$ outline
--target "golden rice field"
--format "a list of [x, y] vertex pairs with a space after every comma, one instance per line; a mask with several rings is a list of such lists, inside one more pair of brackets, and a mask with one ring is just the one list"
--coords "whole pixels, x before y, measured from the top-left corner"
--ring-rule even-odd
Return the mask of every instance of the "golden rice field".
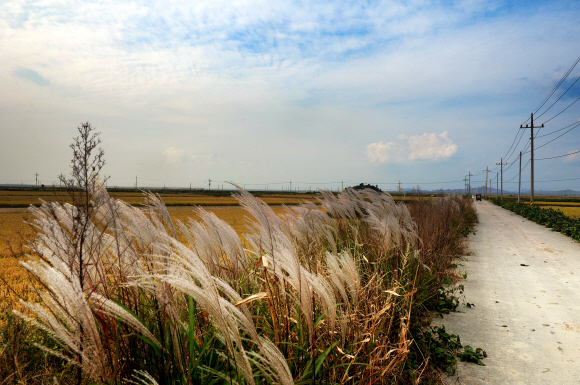
[[559, 206], [575, 206], [580, 207], [580, 202], [564, 202], [566, 201], [560, 202], [555, 202], [539, 201], [535, 201], [534, 204], [536, 205], [540, 205]]
[[552, 209], [560, 211], [565, 215], [571, 217], [575, 217], [580, 218], [580, 206], [574, 207], [568, 207], [550, 206]]
[[[24, 191], [16, 191], [6, 190], [0, 192], [0, 207], [7, 207], [21, 205], [39, 204], [41, 199], [48, 202], [70, 202], [68, 194], [62, 191], [51, 191], [47, 190], [41, 191], [36, 190]], [[232, 196], [216, 196], [209, 194], [206, 195], [197, 193], [161, 193], [160, 195], [167, 206], [190, 205], [213, 206], [211, 205], [226, 206], [235, 206], [239, 204]], [[311, 201], [315, 201], [316, 194], [269, 194], [259, 198], [271, 205], [294, 205], [306, 200]], [[143, 195], [140, 191], [132, 192], [122, 192], [110, 191], [109, 193], [112, 198], [120, 199], [130, 204], [135, 205], [144, 203]]]
[[[29, 276], [25, 269], [19, 265], [18, 259], [26, 259], [25, 255], [28, 251], [24, 245], [34, 237], [34, 230], [28, 223], [32, 218], [27, 209], [0, 209], [0, 316], [10, 307], [23, 311], [17, 302], [18, 296], [27, 301], [35, 298], [35, 293], [28, 289]], [[205, 209], [212, 212], [218, 217], [228, 223], [240, 234], [245, 233], [245, 222], [246, 212], [241, 206], [213, 206]], [[179, 206], [167, 208], [173, 220], [179, 220], [185, 223], [191, 218], [195, 220], [199, 219], [192, 207]], [[281, 205], [273, 208], [276, 213], [280, 213], [284, 210]], [[224, 201], [230, 198], [218, 198]]]

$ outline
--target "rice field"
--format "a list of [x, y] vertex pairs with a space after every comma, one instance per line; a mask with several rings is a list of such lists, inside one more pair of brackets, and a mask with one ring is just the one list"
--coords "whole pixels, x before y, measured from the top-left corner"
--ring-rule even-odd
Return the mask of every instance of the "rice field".
[[580, 216], [580, 204], [576, 207], [563, 207], [555, 205], [554, 205], [547, 207], [542, 207], [545, 208], [551, 208], [555, 210], [561, 211], [563, 214], [569, 217], [574, 217], [579, 218]]
[[580, 202], [568, 202], [564, 201], [558, 202], [538, 201], [535, 201], [534, 203], [535, 205], [539, 205], [560, 206], [569, 206], [580, 207]]
[[[24, 245], [34, 238], [35, 230], [28, 222], [33, 219], [28, 209], [0, 209], [0, 299], [0, 315], [10, 306], [18, 310], [23, 310], [15, 300], [19, 297], [27, 301], [37, 297], [27, 286], [29, 276], [25, 269], [18, 264], [18, 259], [27, 259], [24, 255], [30, 252]], [[217, 217], [227, 222], [241, 236], [246, 230], [247, 211], [239, 206], [218, 205], [206, 207], [207, 211], [214, 213]], [[190, 218], [196, 221], [201, 219], [190, 206], [172, 206], [167, 208], [172, 220], [187, 223]], [[228, 202], [232, 197], [217, 197], [212, 201], [220, 203]], [[283, 206], [274, 206], [273, 211], [278, 214], [283, 212]], [[5, 283], [10, 282], [10, 289]], [[278, 199], [285, 200], [284, 196]], [[16, 296], [14, 291], [18, 292]]]
[[25, 223], [31, 219], [30, 213], [25, 209], [0, 209], [0, 256], [9, 256], [13, 254], [19, 254], [23, 252], [22, 245], [33, 236], [34, 232], [30, 225]]
[[[35, 190], [6, 190], [0, 191], [0, 207], [25, 207], [29, 205], [39, 205], [43, 201], [49, 202], [72, 203], [67, 192], [55, 190]], [[194, 192], [172, 193], [161, 192], [159, 194], [167, 206], [191, 206], [195, 205], [206, 206], [237, 206], [238, 202], [226, 193], [216, 192], [215, 194]], [[315, 202], [317, 194], [292, 194], [272, 193], [259, 197], [265, 202], [270, 205], [296, 205], [306, 200]], [[111, 191], [110, 194], [112, 198], [120, 199], [132, 205], [139, 205], [144, 203], [142, 191], [128, 192]]]

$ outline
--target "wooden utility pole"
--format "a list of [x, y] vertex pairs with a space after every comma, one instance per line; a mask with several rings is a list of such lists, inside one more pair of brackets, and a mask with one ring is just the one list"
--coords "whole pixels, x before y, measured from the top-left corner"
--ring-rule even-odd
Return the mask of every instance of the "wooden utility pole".
[[503, 158], [501, 158], [500, 163], [496, 163], [496, 165], [500, 165], [501, 175], [501, 199], [503, 199], [503, 165], [507, 165], [507, 161], [506, 163], [503, 163]]
[[471, 190], [470, 179], [471, 175], [470, 170], [468, 174], [469, 182], [468, 180], [469, 195], [471, 195]]
[[544, 128], [544, 123], [543, 125], [534, 127], [533, 120], [533, 112], [531, 115], [531, 121], [529, 127], [526, 123], [526, 126], [521, 125], [519, 129], [530, 128], [531, 130], [531, 134], [530, 138], [531, 142], [531, 183], [530, 200], [531, 204], [534, 200], [534, 146], [533, 142], [534, 138], [533, 131], [534, 128]]
[[499, 190], [499, 173], [496, 172], [496, 199], [498, 198]]
[[211, 180], [209, 177], [208, 182], [208, 190], [211, 190]]
[[39, 174], [37, 173], [35, 173], [36, 181], [35, 186], [38, 187], [38, 178]]
[[518, 203], [520, 203], [521, 185], [521, 161], [522, 153], [520, 150], [519, 159], [519, 176], [518, 193]]
[[485, 197], [487, 200], [488, 196], [487, 186], [488, 184], [488, 167], [486, 167], [486, 170], [482, 170], [486, 172], [486, 178], [485, 193]]

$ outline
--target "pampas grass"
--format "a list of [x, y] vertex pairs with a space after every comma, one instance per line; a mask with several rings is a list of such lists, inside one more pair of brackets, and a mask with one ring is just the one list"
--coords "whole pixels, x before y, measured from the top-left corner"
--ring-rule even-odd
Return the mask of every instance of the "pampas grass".
[[[90, 218], [76, 206], [44, 202], [40, 208], [31, 208], [38, 237], [30, 245], [36, 256], [21, 264], [42, 284], [39, 303], [24, 303], [29, 313], [15, 313], [48, 333], [59, 345], [38, 347], [82, 368], [84, 381], [107, 383], [118, 381], [146, 384], [167, 383], [200, 383], [213, 377], [218, 383], [261, 384], [287, 384], [320, 381], [327, 383], [377, 383], [400, 375], [412, 342], [408, 332], [418, 279], [429, 273], [432, 263], [421, 251], [419, 229], [406, 206], [395, 202], [390, 195], [367, 191], [346, 190], [338, 195], [322, 191], [319, 206], [308, 202], [289, 208], [280, 217], [265, 203], [240, 188], [234, 196], [247, 211], [247, 232], [242, 239], [228, 224], [201, 208], [193, 209], [202, 221], [173, 222], [159, 196], [145, 192], [145, 205], [140, 209], [110, 197], [100, 181], [92, 185]], [[77, 220], [85, 222], [83, 244], [74, 241]], [[451, 203], [442, 200], [441, 207], [452, 207]]]

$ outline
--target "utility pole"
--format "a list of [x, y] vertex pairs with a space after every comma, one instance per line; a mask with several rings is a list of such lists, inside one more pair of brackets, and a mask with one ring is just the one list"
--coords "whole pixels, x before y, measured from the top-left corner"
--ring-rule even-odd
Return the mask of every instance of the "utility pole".
[[208, 179], [208, 190], [211, 190], [211, 179]]
[[531, 134], [530, 138], [531, 142], [531, 184], [530, 199], [530, 203], [533, 203], [534, 199], [534, 146], [533, 142], [534, 138], [533, 131], [534, 128], [544, 128], [544, 123], [543, 125], [534, 127], [533, 120], [533, 112], [531, 115], [531, 119], [530, 126], [526, 125], [524, 128], [522, 124], [519, 129], [530, 128], [531, 130]]
[[503, 165], [507, 165], [507, 161], [506, 163], [503, 163], [503, 158], [501, 158], [500, 163], [496, 163], [496, 165], [500, 165], [501, 175], [501, 199], [503, 199]]
[[137, 174], [136, 176], [135, 188], [137, 191], [138, 185], [137, 178]]
[[38, 178], [39, 174], [37, 173], [35, 173], [36, 181], [35, 185], [36, 185], [37, 188], [38, 186]]
[[520, 150], [519, 161], [519, 177], [518, 194], [518, 203], [520, 203], [521, 185], [521, 161], [522, 153]]
[[341, 181], [341, 190], [344, 190], [343, 181]]
[[471, 175], [470, 170], [468, 174], [469, 179], [468, 183], [469, 191], [469, 195], [471, 195], [471, 190], [470, 179]]
[[499, 180], [499, 173], [496, 172], [496, 199], [498, 198], [498, 194]]
[[488, 180], [488, 167], [486, 167], [486, 170], [482, 170], [486, 172], [486, 179], [485, 192], [485, 196], [486, 200], [488, 196], [487, 190]]

